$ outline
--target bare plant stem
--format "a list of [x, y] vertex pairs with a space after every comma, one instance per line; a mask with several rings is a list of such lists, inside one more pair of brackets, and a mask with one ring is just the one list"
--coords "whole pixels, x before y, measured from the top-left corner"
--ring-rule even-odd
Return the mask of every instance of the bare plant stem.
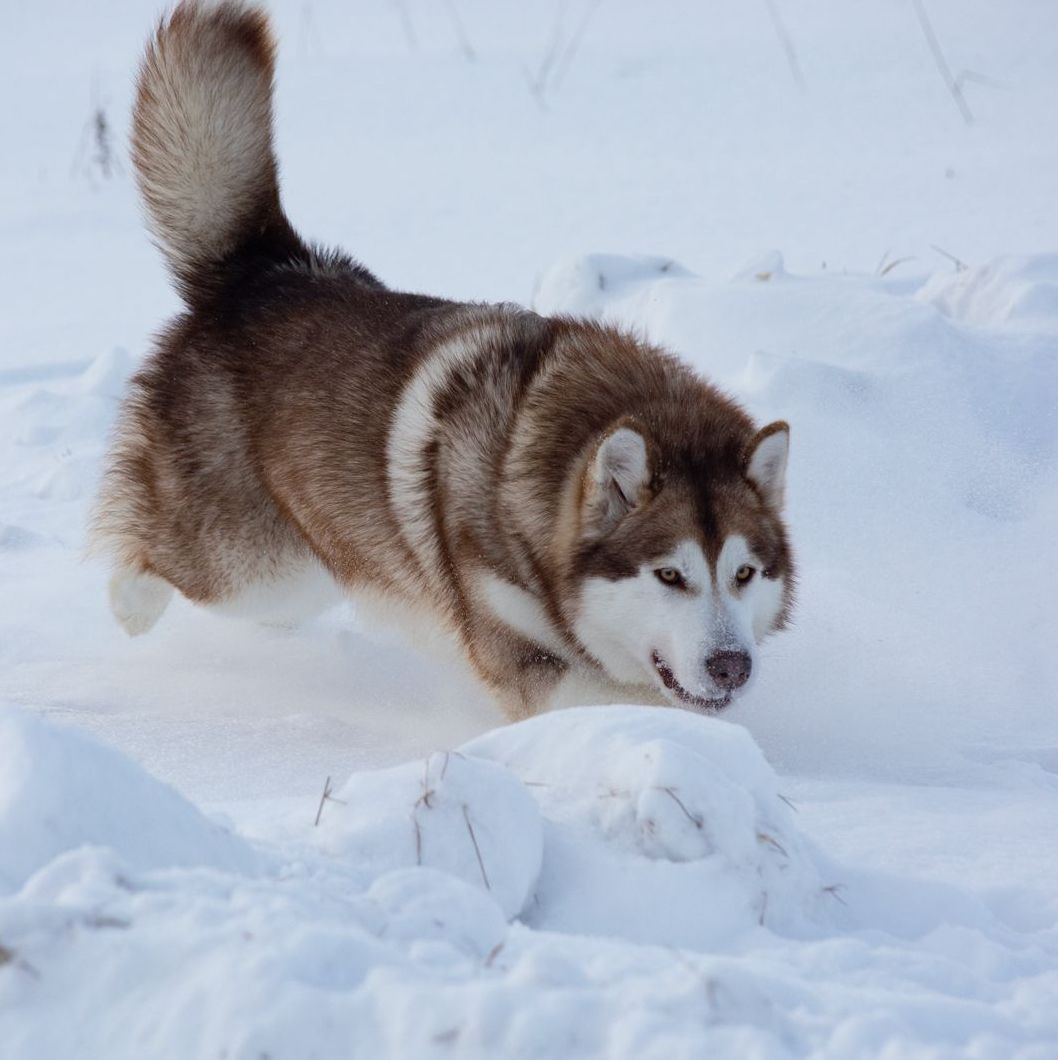
[[556, 90], [561, 84], [569, 70], [578, 52], [589, 25], [595, 13], [601, 5], [602, 0], [592, 0], [584, 12], [580, 21], [574, 30], [556, 65], [554, 80], [554, 86]]
[[467, 60], [471, 62], [476, 59], [476, 53], [470, 41], [457, 6], [455, 0], [447, 0], [447, 7], [461, 48]]
[[482, 878], [487, 890], [491, 890], [491, 887], [474, 830], [469, 817], [468, 807], [464, 803], [462, 810], [466, 825], [474, 848]]
[[798, 88], [803, 92], [806, 87], [798, 55], [791, 36], [782, 18], [775, 0], [764, 0], [776, 33], [787, 60], [791, 75]]
[[960, 113], [967, 125], [974, 124], [974, 118], [959, 84], [952, 75], [922, 0], [912, 0], [912, 4], [938, 70]]

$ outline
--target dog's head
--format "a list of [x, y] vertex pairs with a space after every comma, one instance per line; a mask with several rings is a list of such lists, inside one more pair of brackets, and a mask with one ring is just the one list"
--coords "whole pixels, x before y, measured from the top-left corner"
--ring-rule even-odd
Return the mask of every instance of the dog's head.
[[757, 642], [784, 624], [792, 601], [793, 565], [781, 516], [789, 438], [789, 426], [779, 421], [744, 439], [693, 441], [667, 446], [634, 420], [612, 424], [586, 455], [579, 492], [580, 520], [575, 562], [577, 587], [573, 630], [586, 651], [619, 683], [653, 684], [675, 705], [706, 711], [721, 709], [746, 688], [754, 671]]

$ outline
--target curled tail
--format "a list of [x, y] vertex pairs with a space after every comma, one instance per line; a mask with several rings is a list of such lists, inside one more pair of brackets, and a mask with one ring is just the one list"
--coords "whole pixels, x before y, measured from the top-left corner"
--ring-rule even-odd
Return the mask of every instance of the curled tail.
[[233, 0], [210, 4], [184, 0], [161, 25], [147, 48], [140, 72], [133, 130], [133, 159], [153, 232], [185, 301], [193, 308], [209, 302], [223, 286], [257, 262], [297, 259], [309, 253], [285, 217], [280, 202], [272, 129], [272, 100], [275, 46], [265, 12]]

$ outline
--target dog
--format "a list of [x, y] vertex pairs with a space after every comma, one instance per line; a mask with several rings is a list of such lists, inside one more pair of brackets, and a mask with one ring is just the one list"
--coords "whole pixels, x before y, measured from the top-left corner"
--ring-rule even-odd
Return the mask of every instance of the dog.
[[150, 630], [176, 590], [195, 603], [242, 614], [267, 615], [276, 604], [308, 610], [342, 592], [395, 603], [450, 633], [510, 717], [520, 718], [565, 702], [654, 701], [705, 712], [720, 710], [749, 686], [758, 642], [785, 625], [791, 608], [795, 568], [782, 514], [789, 442], [785, 421], [758, 428], [739, 406], [668, 353], [612, 326], [566, 317], [545, 317], [513, 305], [467, 304], [392, 290], [351, 257], [308, 244], [294, 231], [280, 203], [271, 118], [275, 46], [265, 13], [234, 0], [181, 3], [159, 27], [142, 60], [134, 118], [133, 157], [149, 223], [187, 309], [168, 324], [124, 398], [93, 519], [93, 545], [113, 562], [109, 602], [130, 635]]

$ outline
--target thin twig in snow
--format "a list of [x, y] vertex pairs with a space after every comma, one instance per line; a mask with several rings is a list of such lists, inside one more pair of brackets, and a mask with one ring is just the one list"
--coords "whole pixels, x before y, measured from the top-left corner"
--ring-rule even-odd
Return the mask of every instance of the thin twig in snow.
[[92, 180], [96, 171], [107, 180], [122, 173], [118, 152], [114, 149], [112, 129], [107, 114], [107, 101], [101, 94], [97, 77], [93, 75], [90, 91], [90, 114], [84, 125], [71, 165], [70, 176], [83, 175]]
[[785, 55], [792, 76], [799, 89], [803, 92], [806, 87], [798, 56], [792, 39], [777, 7], [776, 0], [764, 0], [777, 36]]
[[327, 775], [320, 799], [317, 812], [314, 823], [314, 828], [319, 825], [324, 804], [331, 794], [331, 777]]
[[542, 110], [547, 110], [544, 95], [548, 79], [552, 67], [556, 59], [561, 41], [562, 25], [567, 5], [565, 1], [558, 6], [550, 36], [538, 69], [535, 76], [531, 75], [528, 69], [523, 66], [523, 72], [530, 92]]
[[549, 109], [543, 97], [538, 84], [525, 65], [523, 64], [521, 69], [528, 90], [534, 101], [542, 112], [546, 113]]
[[757, 837], [758, 841], [765, 843], [775, 849], [786, 858], [790, 857], [784, 847], [772, 836], [767, 833], [762, 832], [758, 832]]
[[567, 0], [563, 1], [557, 8], [555, 18], [549, 38], [536, 75], [536, 84], [542, 93], [546, 87], [547, 82], [562, 45], [563, 25], [568, 4]]
[[935, 244], [930, 244], [931, 248], [952, 262], [955, 266], [957, 273], [966, 270], [968, 266], [959, 258]]
[[916, 260], [915, 256], [910, 255], [895, 259], [884, 266], [879, 273], [883, 277], [896, 268], [901, 265]]
[[701, 818], [691, 813], [686, 806], [671, 787], [666, 786], [662, 786], [655, 789], [666, 793], [673, 800], [695, 827], [700, 831], [703, 827], [703, 822]]
[[556, 89], [560, 87], [576, 56], [593, 16], [601, 5], [601, 0], [592, 0], [584, 12], [580, 21], [574, 30], [556, 66], [553, 85]]
[[945, 58], [922, 0], [912, 0], [912, 4], [939, 73], [967, 125], [973, 124], [974, 119], [960, 86], [953, 76]]
[[839, 883], [825, 886], [821, 889], [824, 893], [828, 894], [842, 904], [847, 906], [848, 904], [841, 896], [840, 891], [844, 889], [844, 885]]
[[446, 5], [462, 50], [467, 60], [473, 62], [476, 58], [476, 53], [468, 37], [465, 26], [459, 13], [455, 0], [446, 0]]
[[329, 775], [325, 781], [324, 789], [322, 794], [314, 824], [314, 826], [318, 826], [321, 816], [324, 803], [328, 801], [346, 805], [345, 801], [334, 796], [331, 786], [331, 778]]
[[36, 968], [22, 957], [14, 950], [0, 943], [0, 967], [9, 964], [35, 979], [40, 979], [40, 974]]
[[422, 792], [415, 804], [416, 810], [420, 805], [424, 805], [428, 810], [432, 808], [431, 798], [435, 795], [435, 791], [429, 786], [429, 771], [432, 754], [424, 760], [424, 773], [422, 783]]
[[487, 890], [491, 890], [491, 886], [488, 878], [474, 830], [469, 817], [469, 813], [467, 805], [463, 803], [462, 810], [466, 825], [474, 848], [482, 878]]
[[444, 751], [444, 761], [440, 775], [440, 780], [444, 780], [448, 767], [450, 759], [453, 757], [463, 760], [467, 757], [461, 752], [457, 751]]

